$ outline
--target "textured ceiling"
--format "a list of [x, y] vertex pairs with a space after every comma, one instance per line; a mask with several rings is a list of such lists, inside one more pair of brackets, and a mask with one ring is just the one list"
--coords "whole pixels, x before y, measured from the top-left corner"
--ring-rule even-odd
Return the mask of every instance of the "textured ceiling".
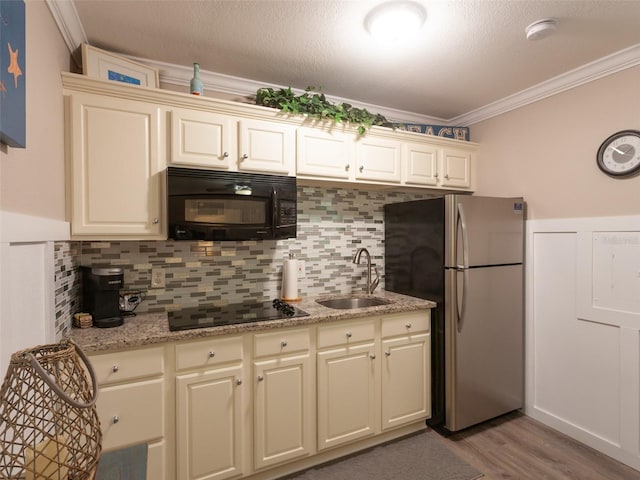
[[[265, 83], [302, 89], [310, 85], [319, 86], [329, 95], [443, 119], [452, 119], [640, 42], [640, 1], [619, 1], [420, 0], [427, 10], [427, 21], [418, 37], [403, 47], [384, 48], [374, 43], [364, 29], [363, 20], [369, 10], [381, 1], [293, 0], [137, 0], [75, 0], [75, 5], [89, 43], [97, 47], [143, 59], [184, 66], [199, 62], [201, 69]], [[557, 34], [534, 42], [525, 39], [524, 28], [532, 22], [547, 17], [558, 19]]]

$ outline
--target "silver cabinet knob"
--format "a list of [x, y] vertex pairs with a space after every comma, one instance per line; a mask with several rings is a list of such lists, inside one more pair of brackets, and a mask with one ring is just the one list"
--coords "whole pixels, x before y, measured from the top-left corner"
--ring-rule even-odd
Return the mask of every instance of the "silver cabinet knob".
[[257, 377], [258, 381], [263, 381], [264, 379], [263, 375], [260, 375]]
[[223, 154], [224, 159], [225, 158], [228, 158], [229, 157], [229, 153], [225, 151]]
[[437, 172], [434, 174], [434, 178], [436, 178], [436, 180], [439, 176]]
[[116, 415], [112, 417], [112, 422], [113, 424], [117, 424], [120, 420], [118, 416]]
[[364, 168], [364, 166], [360, 166], [359, 169], [360, 172], [363, 172]]
[[236, 385], [240, 385], [242, 384], [242, 380], [241, 379], [237, 379], [236, 381]]
[[374, 360], [376, 357], [376, 355], [375, 354], [371, 354], [370, 357], [370, 359]]
[[211, 358], [215, 357], [215, 352], [213, 351], [209, 351], [208, 353], [208, 357]]
[[350, 166], [351, 165], [347, 164], [345, 166], [345, 171], [349, 172], [348, 171], [350, 170]]
[[243, 154], [241, 158], [241, 160], [247, 160], [249, 158], [247, 154]]
[[407, 329], [411, 329], [412, 328], [412, 324], [410, 323], [406, 323], [405, 326]]
[[153, 224], [157, 224], [159, 223], [159, 219], [158, 218], [154, 218], [152, 221]]
[[346, 336], [347, 338], [351, 338], [352, 336], [352, 332], [348, 331], [347, 333], [346, 331]]
[[282, 340], [284, 341], [281, 341], [281, 347], [283, 348], [287, 346], [288, 344], [286, 340]]
[[385, 354], [387, 357], [391, 355], [391, 353], [392, 352], [388, 351], [386, 352], [385, 353]]
[[444, 177], [445, 179], [449, 179], [449, 175], [447, 174], [445, 174]]
[[113, 373], [117, 373], [119, 370], [119, 369], [118, 365], [113, 365], [111, 369]]

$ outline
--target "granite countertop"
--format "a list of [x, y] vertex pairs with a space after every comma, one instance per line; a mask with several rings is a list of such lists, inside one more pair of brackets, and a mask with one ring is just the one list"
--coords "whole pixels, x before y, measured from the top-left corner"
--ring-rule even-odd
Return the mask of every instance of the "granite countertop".
[[317, 304], [316, 300], [347, 297], [366, 297], [366, 294], [336, 295], [305, 299], [293, 305], [307, 312], [310, 316], [221, 326], [170, 332], [166, 313], [147, 313], [125, 318], [125, 322], [122, 326], [110, 328], [72, 328], [69, 337], [88, 353], [103, 352], [132, 347], [138, 347], [173, 341], [200, 339], [213, 336], [235, 334], [303, 325], [308, 325], [382, 314], [389, 314], [429, 309], [437, 306], [434, 302], [386, 291], [380, 291], [371, 296], [387, 299], [392, 303], [377, 306], [344, 310], [333, 309]]

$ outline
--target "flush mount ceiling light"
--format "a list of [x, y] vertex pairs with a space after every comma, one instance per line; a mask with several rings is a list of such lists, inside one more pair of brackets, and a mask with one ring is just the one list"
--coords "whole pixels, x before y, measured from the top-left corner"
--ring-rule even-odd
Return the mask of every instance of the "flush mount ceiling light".
[[426, 11], [422, 5], [413, 1], [390, 1], [379, 5], [369, 12], [365, 18], [365, 27], [370, 34], [378, 41], [389, 44], [399, 44], [406, 40], [415, 34], [420, 30], [426, 19]]
[[527, 40], [538, 40], [546, 37], [552, 34], [556, 31], [557, 25], [557, 21], [551, 18], [547, 18], [534, 22], [527, 26], [525, 30]]

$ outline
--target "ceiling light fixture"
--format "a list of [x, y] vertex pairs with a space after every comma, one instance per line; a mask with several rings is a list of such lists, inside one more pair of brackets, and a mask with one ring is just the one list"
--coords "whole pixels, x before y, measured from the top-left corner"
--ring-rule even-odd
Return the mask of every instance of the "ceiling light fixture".
[[557, 27], [557, 21], [551, 18], [547, 18], [532, 23], [526, 27], [525, 31], [527, 40], [538, 40], [546, 37], [552, 34], [556, 31]]
[[426, 11], [422, 5], [413, 1], [390, 1], [377, 6], [369, 12], [365, 18], [365, 27], [370, 34], [377, 40], [384, 43], [396, 45], [402, 43], [419, 31], [423, 25], [426, 19]]

